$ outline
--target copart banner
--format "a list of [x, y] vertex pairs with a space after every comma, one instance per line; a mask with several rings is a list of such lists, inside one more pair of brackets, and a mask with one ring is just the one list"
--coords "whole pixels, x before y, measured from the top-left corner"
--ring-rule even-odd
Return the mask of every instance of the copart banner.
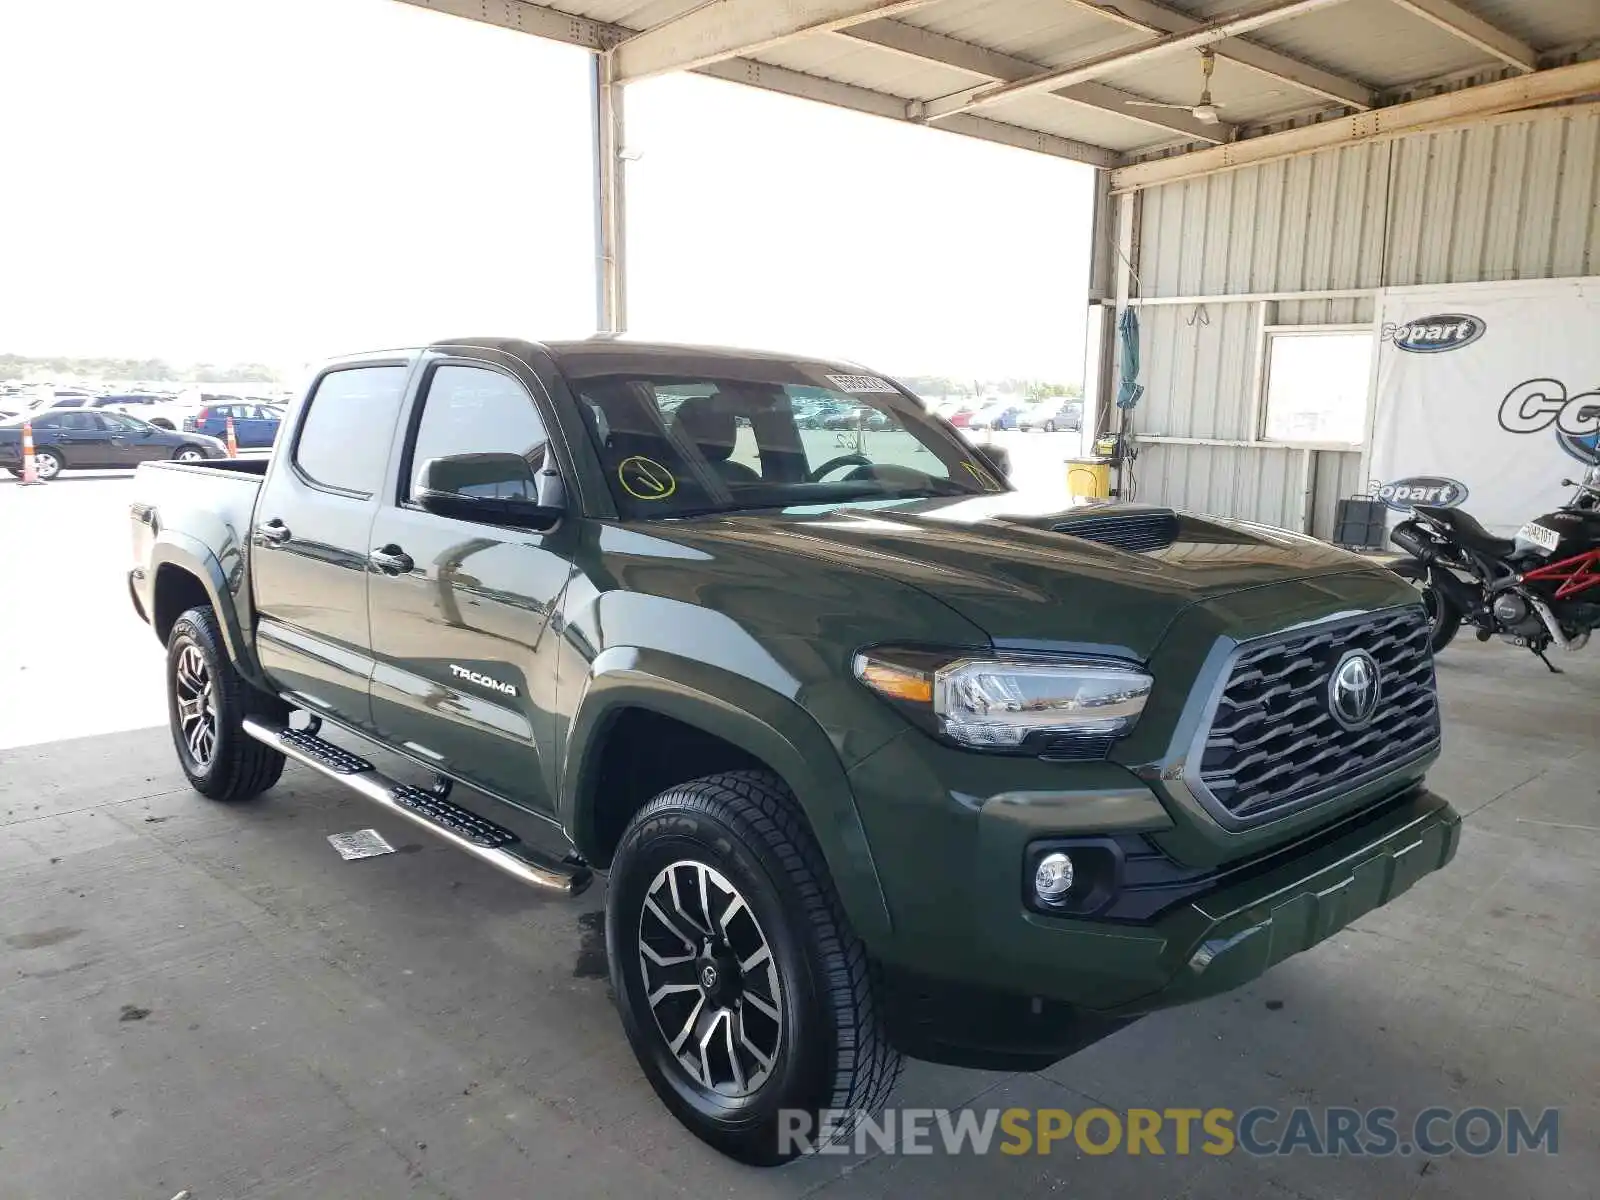
[[1492, 532], [1508, 537], [1527, 521], [1558, 506], [1572, 494], [1560, 480], [1577, 477], [1596, 456], [1600, 433], [1600, 278], [1396, 289], [1381, 293], [1378, 306], [1375, 404], [1366, 470], [1391, 510], [1391, 527], [1416, 503], [1464, 508]]

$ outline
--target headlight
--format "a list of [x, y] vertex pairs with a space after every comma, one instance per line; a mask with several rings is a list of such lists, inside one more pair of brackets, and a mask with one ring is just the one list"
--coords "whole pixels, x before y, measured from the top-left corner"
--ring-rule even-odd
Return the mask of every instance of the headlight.
[[1105, 745], [1131, 731], [1146, 702], [1153, 683], [1151, 676], [1130, 666], [1101, 661], [1031, 658], [980, 658], [924, 651], [876, 649], [858, 654], [853, 664], [857, 678], [935, 733], [962, 746], [988, 750], [1036, 753], [1070, 751], [1074, 743]]

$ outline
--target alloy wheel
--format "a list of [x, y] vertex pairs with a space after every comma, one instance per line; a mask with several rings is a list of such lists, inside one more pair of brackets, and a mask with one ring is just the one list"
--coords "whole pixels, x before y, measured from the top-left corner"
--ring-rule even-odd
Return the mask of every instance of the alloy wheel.
[[192, 449], [184, 449], [176, 456], [178, 461], [185, 462], [194, 462], [203, 460], [204, 456], [200, 451]]
[[658, 1029], [672, 1056], [698, 1086], [723, 1098], [740, 1099], [755, 1094], [771, 1075], [785, 1038], [782, 985], [769, 941], [745, 898], [719, 871], [693, 860], [678, 860], [659, 872], [647, 890], [639, 921], [638, 945], [647, 1001]]
[[42, 480], [51, 480], [58, 474], [60, 467], [59, 461], [49, 454], [35, 455], [35, 468], [37, 476]]
[[195, 646], [187, 645], [181, 653], [176, 666], [174, 685], [177, 702], [180, 731], [195, 766], [201, 770], [208, 768], [215, 752], [218, 716], [216, 691], [204, 658]]

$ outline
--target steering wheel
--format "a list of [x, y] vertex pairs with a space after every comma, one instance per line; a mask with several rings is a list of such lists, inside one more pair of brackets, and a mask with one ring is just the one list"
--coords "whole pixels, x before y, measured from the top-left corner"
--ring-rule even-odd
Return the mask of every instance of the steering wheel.
[[853, 466], [870, 468], [876, 464], [862, 454], [854, 453], [833, 458], [809, 473], [807, 477], [807, 482], [818, 482], [826, 475], [843, 466]]

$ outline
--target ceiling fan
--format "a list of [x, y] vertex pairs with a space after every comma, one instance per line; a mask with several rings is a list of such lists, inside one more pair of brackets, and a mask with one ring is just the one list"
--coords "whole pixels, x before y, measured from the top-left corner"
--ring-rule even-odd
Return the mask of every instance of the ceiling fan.
[[1219, 124], [1221, 120], [1220, 108], [1213, 103], [1210, 84], [1215, 65], [1215, 52], [1209, 47], [1200, 50], [1203, 84], [1199, 100], [1195, 105], [1188, 105], [1164, 102], [1131, 100], [1124, 102], [1125, 106], [1170, 109], [1187, 112], [1203, 124]]

